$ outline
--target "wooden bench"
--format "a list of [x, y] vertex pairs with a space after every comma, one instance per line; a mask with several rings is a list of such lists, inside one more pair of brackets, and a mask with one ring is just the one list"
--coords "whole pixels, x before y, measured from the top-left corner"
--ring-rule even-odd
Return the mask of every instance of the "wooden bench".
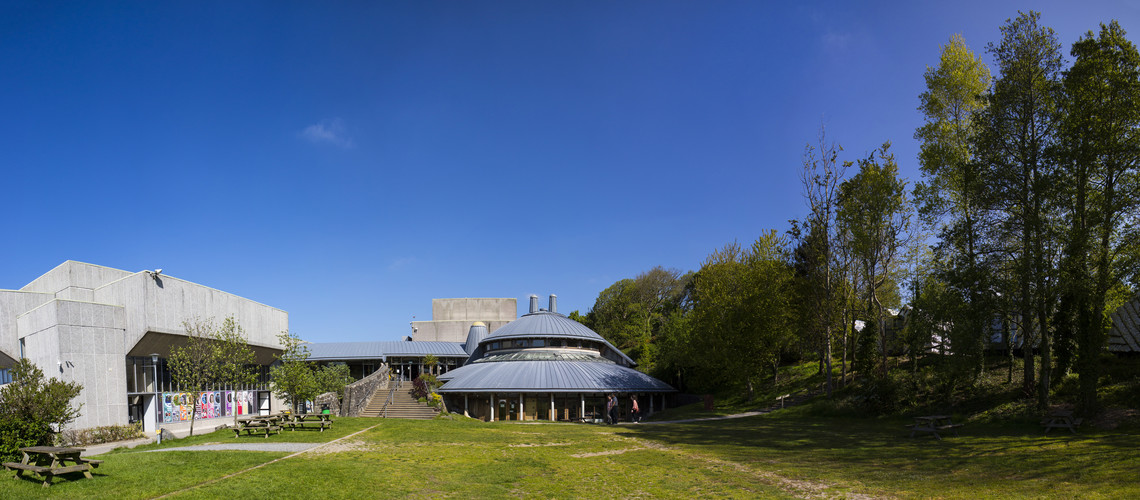
[[241, 435], [243, 431], [247, 433], [247, 435], [252, 435], [256, 433], [264, 433], [263, 437], [267, 438], [271, 431], [280, 434], [281, 427], [273, 425], [267, 426], [243, 426], [245, 425], [232, 429], [235, 433], [235, 438]]
[[1041, 421], [1041, 424], [1045, 429], [1044, 433], [1046, 434], [1053, 428], [1066, 428], [1070, 430], [1070, 432], [1075, 434], [1076, 428], [1080, 426], [1083, 421], [1083, 418], [1072, 418], [1070, 413], [1064, 413], [1062, 414], [1056, 414], [1048, 416]]
[[[92, 478], [90, 470], [102, 464], [101, 460], [86, 459], [79, 456], [84, 449], [80, 448], [48, 447], [29, 447], [20, 449], [23, 454], [23, 462], [6, 462], [2, 464], [6, 469], [15, 471], [15, 478], [20, 478], [25, 471], [44, 476], [43, 487], [48, 487], [55, 476], [69, 473], [82, 472], [85, 478]], [[69, 461], [73, 465], [65, 465]]]
[[926, 432], [931, 434], [939, 440], [943, 439], [939, 433], [952, 430], [955, 436], [958, 436], [958, 428], [963, 427], [964, 424], [953, 424], [949, 415], [937, 415], [935, 416], [921, 416], [915, 417], [915, 422], [911, 424], [905, 424], [904, 427], [911, 429], [910, 437], [914, 437], [917, 432]]
[[311, 421], [307, 422], [288, 422], [283, 425], [289, 426], [291, 431], [298, 427], [303, 428], [319, 428], [322, 433], [327, 428], [331, 428], [332, 421]]

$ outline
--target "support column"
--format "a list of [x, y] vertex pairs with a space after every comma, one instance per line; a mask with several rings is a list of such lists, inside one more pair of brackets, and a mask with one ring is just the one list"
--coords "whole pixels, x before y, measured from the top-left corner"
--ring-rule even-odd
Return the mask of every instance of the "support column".
[[468, 409], [468, 394], [464, 394], [464, 412], [465, 416], [469, 416]]
[[556, 420], [556, 414], [554, 394], [552, 392], [550, 395], [550, 407], [549, 420], [553, 422]]
[[517, 416], [517, 421], [525, 421], [525, 412], [523, 404], [524, 404], [524, 394], [520, 392], [519, 397], [519, 406]]
[[493, 422], [495, 421], [495, 394], [491, 393], [489, 402], [490, 404], [490, 421]]
[[580, 420], [584, 420], [585, 416], [585, 406], [584, 395], [580, 393], [579, 395], [580, 397]]

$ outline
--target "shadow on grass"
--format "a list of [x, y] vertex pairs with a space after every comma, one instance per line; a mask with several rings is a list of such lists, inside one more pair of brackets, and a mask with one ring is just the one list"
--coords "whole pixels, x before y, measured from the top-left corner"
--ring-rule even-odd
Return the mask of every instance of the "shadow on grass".
[[[967, 483], [1003, 488], [1008, 480], [1038, 480], [1042, 482], [1125, 481], [1140, 462], [1135, 450], [1140, 449], [1140, 436], [1135, 433], [1109, 433], [1097, 431], [1087, 433], [1044, 436], [1041, 427], [1021, 425], [967, 424], [956, 438], [952, 433], [940, 441], [928, 434], [909, 438], [909, 419], [813, 417], [794, 412], [779, 412], [769, 415], [737, 419], [679, 424], [666, 424], [625, 429], [620, 433], [755, 466], [794, 471], [795, 475], [812, 478], [839, 478], [891, 491], [926, 491], [930, 494], [956, 496]], [[1119, 493], [1127, 495], [1136, 489], [1134, 477], [1129, 488]], [[1041, 494], [1064, 494], [1045, 488]]]

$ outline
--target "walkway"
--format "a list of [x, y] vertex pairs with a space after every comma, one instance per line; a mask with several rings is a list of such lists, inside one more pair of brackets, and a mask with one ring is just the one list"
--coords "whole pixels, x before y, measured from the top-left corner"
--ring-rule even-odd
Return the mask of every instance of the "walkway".
[[286, 442], [254, 443], [250, 442], [243, 442], [239, 443], [207, 443], [199, 445], [176, 447], [153, 450], [148, 450], [145, 452], [188, 451], [212, 451], [225, 450], [248, 451], [285, 452], [301, 452], [327, 443], [308, 443]]

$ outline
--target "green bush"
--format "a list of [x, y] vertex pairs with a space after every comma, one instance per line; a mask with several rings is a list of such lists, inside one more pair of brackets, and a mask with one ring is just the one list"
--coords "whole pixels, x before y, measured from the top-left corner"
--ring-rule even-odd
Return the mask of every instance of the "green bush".
[[79, 446], [112, 442], [145, 437], [141, 422], [135, 424], [106, 426], [84, 429], [63, 431], [59, 435], [60, 444], [66, 446]]
[[34, 419], [27, 419], [12, 415], [0, 415], [0, 461], [12, 461], [17, 462], [22, 459], [22, 455], [19, 451], [20, 448], [32, 446], [49, 446], [53, 444], [53, 433], [50, 424]]

